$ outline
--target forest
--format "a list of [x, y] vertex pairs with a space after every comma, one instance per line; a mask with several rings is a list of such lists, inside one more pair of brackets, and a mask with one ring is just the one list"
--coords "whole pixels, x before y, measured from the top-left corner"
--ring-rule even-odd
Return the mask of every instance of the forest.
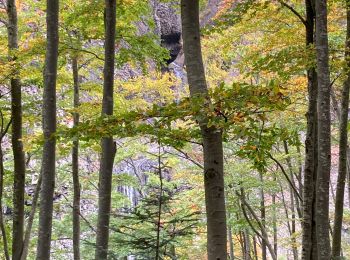
[[329, 260], [350, 259], [350, 148], [348, 144], [350, 75], [350, 0], [26, 0], [0, 0], [0, 259], [9, 260], [37, 259], [114, 260]]

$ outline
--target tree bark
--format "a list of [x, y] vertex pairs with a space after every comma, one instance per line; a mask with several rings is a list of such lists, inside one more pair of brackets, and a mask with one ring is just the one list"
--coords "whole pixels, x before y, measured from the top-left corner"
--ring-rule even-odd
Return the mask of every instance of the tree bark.
[[[315, 189], [317, 174], [317, 153], [318, 147], [317, 138], [318, 134], [317, 131], [317, 74], [314, 68], [307, 69], [308, 91], [308, 95], [309, 101], [307, 115], [307, 130], [305, 144], [305, 167], [304, 174], [303, 197], [303, 210], [302, 233], [302, 260], [317, 260], [317, 239], [316, 235], [315, 208], [316, 196], [315, 198], [316, 189]], [[312, 0], [305, 0], [306, 10], [306, 47], [311, 47], [314, 43], [315, 14]]]
[[[73, 188], [73, 209], [72, 213], [73, 225], [73, 248], [74, 260], [80, 260], [80, 194], [79, 171], [79, 141], [77, 137], [73, 142], [72, 155], [72, 166]], [[78, 64], [78, 60], [75, 55], [72, 60], [73, 77], [74, 85], [74, 108], [76, 109], [80, 106], [79, 95], [79, 83]], [[79, 113], [75, 112], [73, 114], [73, 124], [76, 128], [79, 124]]]
[[329, 63], [328, 44], [327, 21], [327, 0], [316, 0], [315, 8], [316, 10], [316, 44], [317, 70], [318, 91], [317, 95], [318, 125], [318, 162], [316, 188], [316, 231], [318, 246], [318, 260], [330, 260], [330, 251], [331, 251], [329, 235], [329, 185], [330, 177], [331, 155], [330, 124], [330, 80]]
[[[96, 243], [95, 260], [102, 260], [107, 259], [108, 252], [109, 230], [111, 203], [112, 175], [113, 165], [116, 149], [113, 141], [113, 137], [109, 136], [110, 137], [103, 137], [101, 143], [102, 152], [101, 156], [99, 176], [99, 185], [98, 218]], [[102, 116], [111, 115], [113, 114], [113, 103], [115, 55], [116, 14], [116, 0], [105, 0], [105, 52], [104, 75], [102, 111]]]
[[[221, 130], [214, 127], [207, 127], [207, 120], [204, 114], [204, 119], [199, 123], [201, 130], [203, 142], [204, 172], [204, 180], [207, 224], [207, 251], [209, 260], [222, 260], [227, 259], [227, 238], [226, 215], [224, 185], [223, 168], [223, 158], [222, 135]], [[201, 51], [199, 21], [199, 0], [188, 1], [181, 0], [181, 14], [184, 49], [186, 69], [190, 90], [191, 97], [202, 97], [207, 100], [202, 106], [208, 105], [209, 99], [207, 98], [208, 92], [205, 75]]]
[[[22, 99], [21, 86], [18, 68], [15, 68], [12, 73], [12, 77], [10, 78], [11, 92], [11, 105], [12, 127], [12, 147], [14, 159], [14, 171], [13, 194], [13, 217], [12, 240], [12, 260], [19, 260], [21, 255], [23, 244], [24, 220], [24, 203], [25, 181], [25, 159], [22, 140]], [[9, 58], [10, 61], [16, 61], [16, 52], [18, 49], [18, 36], [17, 13], [15, 0], [8, 0], [6, 9], [8, 18], [8, 36]]]
[[[342, 93], [341, 106], [339, 113], [340, 115], [339, 140], [339, 155], [338, 176], [337, 183], [335, 204], [334, 223], [333, 233], [332, 250], [332, 257], [335, 259], [341, 259], [341, 232], [343, 217], [344, 202], [345, 184], [347, 172], [347, 150], [348, 140], [347, 142], [348, 134], [347, 126], [348, 122], [349, 99], [350, 83], [350, 73], [347, 71], [347, 77], [343, 85]], [[345, 70], [348, 71], [350, 64], [349, 58], [350, 58], [350, 11], [349, 4], [347, 1], [347, 31], [345, 49], [345, 58], [347, 66], [346, 66]]]
[[53, 200], [55, 181], [55, 157], [56, 139], [55, 135], [56, 129], [56, 86], [57, 70], [58, 48], [58, 24], [59, 2], [58, 0], [47, 0], [47, 16], [46, 14], [47, 32], [46, 55], [45, 61], [44, 80], [43, 109], [43, 126], [44, 140], [42, 166], [42, 187], [40, 195], [39, 229], [37, 251], [37, 260], [46, 260], [50, 259], [50, 250], [52, 226]]

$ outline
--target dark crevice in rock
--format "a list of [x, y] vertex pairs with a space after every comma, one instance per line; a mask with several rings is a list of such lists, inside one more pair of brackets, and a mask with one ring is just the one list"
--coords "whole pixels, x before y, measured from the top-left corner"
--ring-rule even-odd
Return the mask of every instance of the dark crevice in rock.
[[180, 18], [174, 9], [170, 4], [161, 3], [157, 5], [156, 9], [155, 14], [156, 23], [158, 27], [159, 35], [161, 39], [161, 46], [165, 48], [169, 51], [170, 58], [166, 61], [167, 66], [174, 61], [175, 61], [182, 48], [181, 41], [181, 27]]

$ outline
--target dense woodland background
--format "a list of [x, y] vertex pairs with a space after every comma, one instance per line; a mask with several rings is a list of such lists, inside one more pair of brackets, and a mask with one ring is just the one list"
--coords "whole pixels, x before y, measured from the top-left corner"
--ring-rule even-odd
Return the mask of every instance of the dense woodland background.
[[258, 259], [328, 260], [333, 259], [350, 259], [350, 169], [348, 141], [348, 124], [350, 77], [350, 6], [347, 0], [163, 0], [46, 0], [0, 0], [0, 249], [0, 259], [12, 260], [83, 259], [189, 259], [193, 260]]

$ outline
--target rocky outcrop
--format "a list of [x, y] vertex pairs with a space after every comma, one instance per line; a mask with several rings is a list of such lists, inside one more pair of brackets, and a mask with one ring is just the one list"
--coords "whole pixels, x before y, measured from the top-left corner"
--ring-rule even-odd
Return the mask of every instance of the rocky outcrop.
[[215, 16], [217, 13], [222, 2], [222, 0], [209, 0], [202, 14], [201, 15], [200, 23], [201, 27], [212, 24], [212, 20]]
[[169, 50], [170, 58], [166, 61], [168, 65], [176, 59], [182, 48], [181, 41], [181, 26], [180, 17], [173, 6], [168, 3], [154, 3], [154, 16], [157, 28], [157, 32], [160, 36], [161, 40], [161, 46]]

